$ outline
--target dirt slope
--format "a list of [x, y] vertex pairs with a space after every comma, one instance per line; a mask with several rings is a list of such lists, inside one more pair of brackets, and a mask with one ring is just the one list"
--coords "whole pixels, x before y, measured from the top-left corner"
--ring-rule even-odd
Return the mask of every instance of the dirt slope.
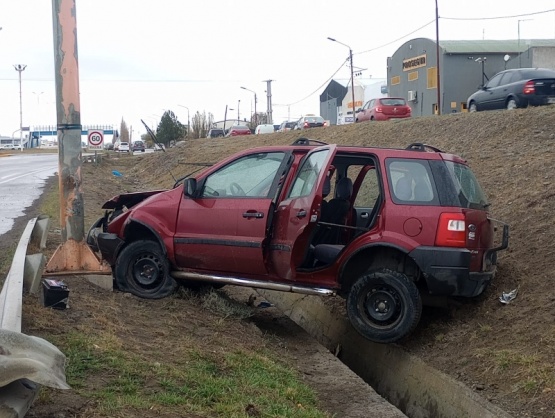
[[[510, 224], [510, 248], [500, 254], [498, 274], [492, 286], [478, 299], [463, 302], [451, 311], [427, 309], [416, 333], [403, 343], [404, 347], [438, 368], [462, 381], [515, 416], [552, 417], [555, 410], [555, 378], [553, 360], [555, 356], [555, 294], [553, 290], [555, 239], [555, 194], [553, 157], [555, 148], [555, 106], [510, 111], [444, 115], [439, 117], [425, 117], [391, 123], [363, 123], [351, 126], [340, 126], [306, 131], [301, 135], [331, 143], [391, 147], [404, 147], [413, 142], [424, 142], [467, 159], [490, 199], [492, 216]], [[184, 146], [145, 159], [145, 163], [136, 167], [135, 174], [153, 185], [166, 187], [172, 182], [168, 169], [177, 177], [196, 170], [190, 163], [215, 162], [234, 151], [259, 145], [288, 144], [300, 136], [298, 131], [234, 139], [188, 140]], [[498, 299], [501, 293], [519, 289], [517, 299], [507, 305], [501, 304]]]

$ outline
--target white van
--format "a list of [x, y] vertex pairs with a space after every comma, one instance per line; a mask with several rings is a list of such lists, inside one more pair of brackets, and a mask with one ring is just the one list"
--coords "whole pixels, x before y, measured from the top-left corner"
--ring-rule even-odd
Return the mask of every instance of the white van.
[[255, 129], [255, 133], [256, 135], [261, 134], [273, 133], [274, 131], [274, 125], [272, 124], [260, 124], [262, 125], [258, 125]]

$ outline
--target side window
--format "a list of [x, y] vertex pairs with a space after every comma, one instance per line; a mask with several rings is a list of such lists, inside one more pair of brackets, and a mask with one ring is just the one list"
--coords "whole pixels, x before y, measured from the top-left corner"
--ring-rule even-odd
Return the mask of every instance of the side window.
[[432, 184], [432, 177], [428, 162], [423, 160], [413, 160], [387, 159], [388, 180], [390, 185], [391, 197], [395, 203], [408, 204], [436, 204], [437, 200], [435, 189]]
[[268, 197], [271, 188], [277, 173], [285, 156], [284, 152], [276, 152], [272, 153], [262, 153], [245, 156], [228, 164], [217, 171], [211, 174], [206, 178], [201, 195], [201, 197]]
[[328, 150], [322, 150], [324, 151], [319, 151], [312, 154], [303, 162], [295, 178], [288, 196], [290, 198], [296, 198], [310, 195], [317, 181], [320, 172], [324, 169], [323, 164], [330, 151]]
[[485, 85], [489, 88], [497, 87], [499, 85], [501, 78], [504, 74], [499, 74], [495, 76]]

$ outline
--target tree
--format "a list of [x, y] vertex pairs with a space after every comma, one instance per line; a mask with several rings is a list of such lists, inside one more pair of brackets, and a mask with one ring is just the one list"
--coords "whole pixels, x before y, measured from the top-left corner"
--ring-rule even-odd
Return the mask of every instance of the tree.
[[130, 139], [129, 130], [126, 123], [123, 118], [122, 118], [120, 126], [119, 139], [122, 142], [129, 142]]
[[181, 123], [177, 118], [174, 112], [170, 110], [165, 111], [157, 128], [156, 134], [158, 141], [168, 147], [174, 142], [185, 137], [186, 131], [186, 126]]
[[214, 119], [213, 115], [209, 112], [207, 117], [205, 112], [201, 113], [197, 111], [195, 115], [193, 115], [191, 126], [192, 136], [194, 138], [205, 138], [209, 130], [212, 126]]

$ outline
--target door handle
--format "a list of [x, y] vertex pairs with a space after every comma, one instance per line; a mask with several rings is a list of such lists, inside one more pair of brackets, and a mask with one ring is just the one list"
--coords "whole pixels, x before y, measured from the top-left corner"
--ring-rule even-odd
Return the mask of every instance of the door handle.
[[365, 212], [361, 213], [360, 217], [363, 219], [367, 219], [369, 217], [369, 213]]
[[260, 212], [246, 212], [242, 214], [243, 218], [255, 218], [259, 219], [264, 217], [264, 213]]
[[299, 218], [301, 218], [307, 216], [307, 211], [303, 209], [303, 210], [298, 211], [296, 216]]

